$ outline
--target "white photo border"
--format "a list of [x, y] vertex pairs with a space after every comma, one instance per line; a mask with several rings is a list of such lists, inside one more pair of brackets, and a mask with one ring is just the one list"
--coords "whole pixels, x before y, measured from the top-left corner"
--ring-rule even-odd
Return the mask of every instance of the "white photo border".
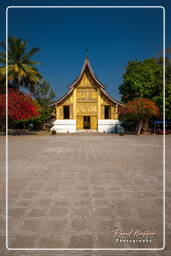
[[[154, 251], [163, 250], [165, 247], [165, 172], [166, 174], [165, 165], [165, 8], [162, 6], [8, 6], [6, 9], [6, 249], [13, 251], [69, 251], [86, 251], [84, 250], [91, 251], [128, 251], [126, 250], [133, 251]], [[89, 8], [122, 8], [120, 9], [129, 8], [151, 8], [149, 9], [155, 8], [162, 9], [163, 11], [163, 247], [159, 248], [10, 248], [8, 245], [8, 10], [14, 8], [58, 8], [65, 9], [70, 8], [74, 9]]]

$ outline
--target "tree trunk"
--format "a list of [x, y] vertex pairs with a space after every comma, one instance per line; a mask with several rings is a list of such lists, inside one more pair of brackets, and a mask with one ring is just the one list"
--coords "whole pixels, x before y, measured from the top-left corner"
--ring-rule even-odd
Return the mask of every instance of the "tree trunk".
[[144, 132], [148, 132], [149, 130], [148, 119], [147, 118], [143, 120], [143, 124], [142, 127]]
[[7, 131], [6, 130], [6, 119], [4, 119], [1, 121], [0, 130], [3, 132]]
[[136, 133], [138, 136], [141, 132], [142, 127], [143, 123], [143, 122], [144, 121], [140, 120], [136, 128]]

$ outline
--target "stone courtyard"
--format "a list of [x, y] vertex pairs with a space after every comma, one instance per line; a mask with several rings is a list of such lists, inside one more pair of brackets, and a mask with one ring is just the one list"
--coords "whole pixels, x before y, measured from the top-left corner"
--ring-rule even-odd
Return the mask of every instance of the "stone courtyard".
[[[153, 135], [149, 136], [128, 136], [79, 134], [75, 135], [52, 136], [48, 135], [40, 136], [35, 135], [29, 136], [9, 136], [9, 164], [8, 201], [9, 207], [8, 216], [8, 248], [70, 248], [72, 251], [11, 251], [3, 248], [1, 256], [14, 255], [20, 256], [27, 255], [48, 255], [138, 255], [169, 255], [171, 241], [170, 237], [171, 223], [167, 218], [166, 233], [166, 249], [162, 251], [120, 251], [106, 251], [102, 250], [92, 251], [74, 251], [73, 248], [95, 248], [99, 249], [112, 248], [163, 248], [163, 183], [162, 136]], [[148, 230], [155, 232], [151, 243], [116, 242], [114, 235], [116, 229], [125, 231], [136, 230]], [[1, 212], [2, 227], [1, 232], [1, 247], [5, 248], [5, 218], [4, 203], [5, 199], [4, 186], [2, 186], [3, 193], [2, 197]], [[171, 136], [166, 136], [166, 167], [169, 166], [171, 151]], [[167, 199], [171, 197], [171, 181], [167, 177]], [[171, 210], [171, 206], [168, 202], [166, 214]], [[5, 186], [5, 174], [3, 173], [2, 181]], [[4, 138], [0, 137], [1, 142], [4, 147]], [[125, 234], [122, 239], [128, 239]]]

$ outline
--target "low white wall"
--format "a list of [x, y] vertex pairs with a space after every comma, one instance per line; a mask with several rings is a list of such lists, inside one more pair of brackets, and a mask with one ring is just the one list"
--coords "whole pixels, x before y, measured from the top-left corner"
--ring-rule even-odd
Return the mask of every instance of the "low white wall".
[[58, 133], [69, 133], [67, 132], [71, 133], [76, 132], [76, 120], [63, 119], [61, 120], [55, 120], [54, 124], [53, 122], [53, 127], [51, 128], [51, 132], [54, 131], [56, 131]]
[[[55, 120], [54, 124], [53, 122], [53, 127], [51, 128], [51, 132], [54, 131], [56, 131], [58, 133], [72, 133], [76, 132], [76, 120], [70, 120], [65, 119], [61, 120]], [[115, 132], [116, 124], [117, 126], [118, 127], [122, 127], [120, 126], [120, 122], [119, 120], [109, 119], [105, 119], [101, 120], [98, 120], [98, 132], [102, 132], [111, 133]]]
[[98, 120], [98, 132], [102, 132], [111, 133], [115, 131], [115, 129], [116, 125], [120, 125], [120, 121], [119, 120], [109, 119], [105, 119], [101, 120]]

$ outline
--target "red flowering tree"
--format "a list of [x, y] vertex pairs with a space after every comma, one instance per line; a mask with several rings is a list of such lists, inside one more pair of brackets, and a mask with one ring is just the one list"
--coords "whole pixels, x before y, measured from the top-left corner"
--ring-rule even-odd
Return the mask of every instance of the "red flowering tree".
[[124, 120], [133, 120], [137, 121], [136, 133], [139, 134], [143, 131], [148, 131], [148, 122], [150, 117], [159, 115], [159, 109], [156, 104], [152, 101], [148, 99], [142, 98], [135, 98], [134, 100], [130, 101], [122, 107], [119, 111], [119, 119]]
[[[30, 95], [23, 94], [23, 93], [18, 90], [13, 89], [9, 89], [8, 96], [8, 117], [10, 121], [27, 121], [33, 118], [39, 117], [39, 105], [32, 99]], [[0, 94], [0, 119], [3, 120], [5, 119], [6, 113], [6, 94]]]

